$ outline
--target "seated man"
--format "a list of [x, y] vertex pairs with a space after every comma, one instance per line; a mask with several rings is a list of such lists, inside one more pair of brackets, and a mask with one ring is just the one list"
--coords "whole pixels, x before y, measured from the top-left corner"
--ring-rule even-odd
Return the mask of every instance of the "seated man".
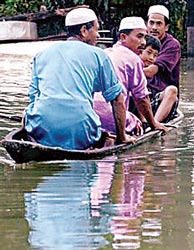
[[32, 80], [29, 89], [30, 102], [24, 114], [24, 127], [29, 134], [39, 143], [49, 146], [58, 146], [67, 149], [86, 149], [98, 143], [102, 135], [100, 119], [93, 109], [93, 92], [102, 91], [103, 95], [107, 102], [111, 102], [113, 108], [116, 127], [117, 143], [128, 141], [135, 141], [134, 139], [125, 134], [125, 109], [123, 100], [122, 89], [111, 63], [103, 50], [95, 46], [99, 35], [98, 30], [99, 25], [95, 14], [91, 9], [85, 8], [78, 8], [69, 12], [66, 17], [67, 32], [69, 37], [66, 41], [61, 41], [56, 43], [47, 49], [37, 54], [34, 59], [32, 76]]
[[[107, 104], [101, 94], [101, 93], [96, 92], [94, 96], [94, 109], [99, 116], [101, 121], [102, 127], [102, 128], [108, 132], [113, 133], [111, 134], [116, 134], [116, 129], [114, 121], [114, 117], [112, 111], [111, 106], [108, 102]], [[138, 117], [134, 114], [133, 113], [126, 110], [126, 123], [125, 130], [127, 134], [132, 135], [142, 135], [144, 131], [143, 130], [142, 123]]]
[[164, 6], [160, 5], [154, 5], [149, 8], [148, 13], [148, 18], [147, 23], [148, 33], [156, 37], [160, 40], [161, 44], [161, 48], [158, 56], [155, 62], [147, 67], [144, 68], [145, 75], [149, 78], [148, 85], [149, 90], [152, 92], [153, 110], [156, 120], [166, 122], [173, 118], [176, 113], [176, 109], [178, 105], [179, 89], [180, 66], [181, 52], [180, 42], [167, 32], [169, 28], [169, 13], [168, 9]]
[[[145, 37], [147, 33], [147, 29], [143, 19], [139, 17], [127, 17], [122, 19], [119, 28], [119, 41], [110, 48], [105, 49], [105, 51], [111, 60], [116, 71], [118, 77], [123, 87], [123, 91], [125, 99], [125, 106], [128, 111], [131, 94], [134, 99], [138, 110], [145, 118], [149, 124], [152, 129], [157, 129], [167, 131], [165, 126], [154, 119], [149, 98], [149, 92], [147, 88], [147, 81], [145, 75], [143, 71], [143, 62], [137, 54], [144, 48], [145, 44]], [[95, 103], [95, 109], [97, 113], [103, 110], [107, 111], [101, 114], [100, 115], [101, 121], [105, 120], [109, 120], [111, 114], [106, 105], [106, 103], [102, 103], [98, 97], [94, 97]], [[131, 120], [129, 116], [128, 123], [125, 125], [127, 126], [131, 123], [132, 119]], [[107, 128], [107, 125], [105, 121], [105, 128]]]

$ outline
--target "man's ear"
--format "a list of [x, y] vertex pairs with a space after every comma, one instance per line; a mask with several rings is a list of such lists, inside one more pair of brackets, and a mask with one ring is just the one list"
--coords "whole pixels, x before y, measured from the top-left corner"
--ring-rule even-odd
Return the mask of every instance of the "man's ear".
[[82, 37], [86, 37], [88, 34], [88, 30], [86, 26], [87, 25], [83, 25], [80, 30], [81, 35]]
[[121, 33], [120, 35], [120, 39], [121, 41], [125, 41], [127, 35], [125, 33]]
[[169, 24], [167, 24], [165, 30], [165, 32], [168, 32], [169, 28]]

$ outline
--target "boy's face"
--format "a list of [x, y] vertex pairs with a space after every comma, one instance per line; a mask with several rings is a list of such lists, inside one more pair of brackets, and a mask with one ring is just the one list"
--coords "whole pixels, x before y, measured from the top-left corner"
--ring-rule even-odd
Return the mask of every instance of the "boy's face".
[[151, 47], [151, 46], [152, 45], [148, 46], [143, 50], [142, 51], [140, 55], [140, 56], [144, 63], [145, 68], [146, 67], [154, 63], [155, 62], [159, 52]]

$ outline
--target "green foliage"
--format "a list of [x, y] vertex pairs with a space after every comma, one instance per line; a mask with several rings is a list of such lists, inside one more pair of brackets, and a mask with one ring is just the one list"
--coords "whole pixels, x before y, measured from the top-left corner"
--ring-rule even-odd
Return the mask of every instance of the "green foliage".
[[0, 16], [11, 16], [20, 14], [25, 13], [33, 13], [38, 11], [40, 7], [42, 1], [38, 0], [30, 0], [32, 1], [24, 0], [6, 0], [5, 3], [0, 5]]
[[[102, 29], [110, 29], [116, 30], [119, 23], [121, 19], [125, 16], [135, 15], [139, 16], [146, 17], [149, 6], [155, 4], [162, 4], [168, 7], [170, 11], [170, 33], [176, 37], [181, 43], [184, 51], [186, 47], [186, 33], [185, 20], [186, 6], [187, 0], [140, 0], [136, 1], [124, 0], [100, 0], [96, 1], [92, 0], [31, 0], [5, 0], [5, 4], [0, 4], [0, 17], [5, 16], [11, 16], [19, 14], [28, 13], [33, 13], [39, 11], [42, 4], [44, 4], [49, 12], [54, 12], [58, 8], [65, 8], [72, 7], [76, 5], [84, 4], [88, 5], [95, 10], [100, 20], [100, 24]], [[62, 29], [62, 27], [52, 27], [55, 32]], [[109, 7], [114, 6], [114, 9]], [[46, 24], [45, 27], [46, 30]]]
[[187, 1], [185, 0], [170, 0], [169, 3], [169, 7], [171, 16], [170, 21], [170, 33], [180, 41], [182, 45], [182, 50], [183, 52], [186, 51], [186, 28], [185, 21], [186, 7]]
[[52, 21], [48, 22], [47, 20], [40, 22], [42, 23], [38, 25], [38, 33], [39, 37], [44, 37], [53, 35], [62, 34], [60, 33], [64, 32], [64, 20], [62, 17], [61, 19], [55, 18], [56, 19], [52, 19]]

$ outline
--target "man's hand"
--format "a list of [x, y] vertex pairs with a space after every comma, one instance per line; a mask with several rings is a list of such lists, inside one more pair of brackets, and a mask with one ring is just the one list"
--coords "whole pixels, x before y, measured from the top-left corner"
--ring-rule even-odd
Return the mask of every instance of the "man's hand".
[[166, 134], [169, 130], [165, 125], [157, 121], [155, 121], [155, 128], [156, 130], [160, 130], [163, 131], [163, 134]]
[[137, 140], [136, 137], [125, 134], [127, 135], [125, 136], [126, 138], [124, 142], [124, 143], [128, 143], [126, 144], [130, 143], [135, 144]]
[[135, 144], [137, 140], [134, 136], [132, 136], [125, 134], [125, 139], [122, 141], [118, 140], [120, 141], [116, 140], [116, 144], [123, 144], [121, 143], [130, 144]]

